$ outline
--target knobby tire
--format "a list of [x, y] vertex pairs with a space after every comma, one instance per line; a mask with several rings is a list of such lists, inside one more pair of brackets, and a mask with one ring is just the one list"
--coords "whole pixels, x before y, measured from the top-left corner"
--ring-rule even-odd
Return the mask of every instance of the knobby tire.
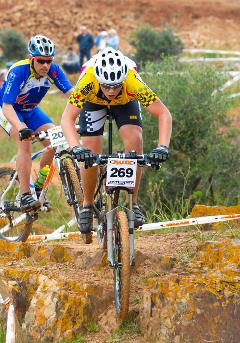
[[[8, 212], [8, 217], [5, 211], [0, 210], [0, 239], [10, 242], [25, 242], [27, 239], [32, 229], [33, 221], [28, 213], [25, 213], [26, 217], [17, 224], [9, 228], [10, 229], [2, 233], [1, 231], [6, 225], [10, 224], [12, 220], [16, 220], [16, 218], [20, 218], [24, 213], [17, 211], [12, 211]], [[4, 191], [7, 187], [13, 174], [15, 173], [15, 170], [11, 168], [0, 168], [0, 197]], [[15, 182], [10, 191], [10, 197], [12, 198], [7, 198], [5, 201], [14, 202], [19, 190], [19, 183], [16, 179]]]
[[[63, 160], [63, 164], [65, 168], [65, 170], [68, 174], [67, 179], [68, 183], [68, 186], [71, 193], [71, 188], [75, 194], [78, 205], [78, 209], [77, 210], [76, 205], [73, 204], [76, 217], [78, 216], [78, 210], [82, 209], [83, 203], [83, 195], [79, 178], [72, 159], [70, 158], [66, 158]], [[83, 240], [85, 244], [90, 244], [92, 241], [92, 232], [85, 234], [81, 234]], [[74, 196], [74, 193], [70, 195]]]
[[[98, 191], [95, 195], [94, 201], [95, 205], [102, 214], [107, 212], [106, 193], [106, 186], [105, 181], [106, 181], [104, 176], [106, 168], [102, 167], [102, 169], [98, 179]], [[98, 244], [101, 249], [106, 250], [107, 248], [107, 219], [105, 214], [101, 219], [97, 217], [96, 218], [96, 227], [101, 225], [101, 232], [97, 231], [97, 236]]]
[[[115, 301], [116, 310], [119, 317], [122, 321], [126, 320], [128, 316], [129, 305], [130, 287], [130, 253], [129, 232], [127, 215], [124, 211], [120, 211], [116, 213], [115, 222], [115, 245], [114, 249], [115, 253], [114, 281]], [[117, 307], [117, 303], [121, 304]]]

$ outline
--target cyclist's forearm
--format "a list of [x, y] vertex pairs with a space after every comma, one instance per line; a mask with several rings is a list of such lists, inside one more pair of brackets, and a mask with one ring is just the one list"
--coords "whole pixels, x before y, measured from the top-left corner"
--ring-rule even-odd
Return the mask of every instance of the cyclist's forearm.
[[159, 114], [158, 121], [159, 141], [159, 145], [162, 145], [169, 146], [171, 137], [172, 127], [172, 119], [171, 115], [169, 111], [168, 111], [165, 113]]
[[13, 127], [17, 129], [18, 131], [25, 127], [25, 126], [19, 119], [12, 105], [7, 103], [3, 103], [2, 110], [4, 115]]
[[172, 129], [172, 118], [171, 114], [167, 108], [161, 101], [160, 99], [156, 99], [153, 104], [147, 107], [147, 109], [152, 115], [158, 119], [159, 137], [159, 145], [162, 145], [169, 146], [170, 142], [171, 135]]

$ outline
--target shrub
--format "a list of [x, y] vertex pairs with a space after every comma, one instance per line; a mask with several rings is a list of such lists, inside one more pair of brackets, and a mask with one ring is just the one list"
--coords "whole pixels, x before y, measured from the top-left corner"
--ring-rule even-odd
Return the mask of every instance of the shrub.
[[5, 60], [15, 60], [25, 58], [26, 54], [26, 43], [25, 43], [23, 35], [13, 29], [4, 29], [0, 31], [0, 42], [3, 52], [2, 58]]
[[181, 40], [174, 34], [170, 28], [168, 28], [160, 32], [152, 30], [151, 26], [147, 25], [140, 28], [133, 33], [133, 37], [131, 40], [132, 45], [135, 47], [136, 51], [134, 58], [135, 58], [136, 62], [144, 64], [148, 61], [155, 62], [161, 60], [164, 56], [175, 55], [180, 54], [183, 48], [183, 44]]
[[[220, 92], [212, 96], [213, 91], [220, 88], [222, 84], [226, 81], [224, 76], [213, 68], [200, 65], [184, 65], [171, 58], [167, 58], [160, 64], [146, 64], [144, 80], [156, 93], [167, 106], [172, 114], [173, 118], [173, 129], [170, 150], [170, 160], [164, 164], [160, 172], [150, 172], [144, 174], [141, 192], [144, 203], [153, 204], [160, 215], [160, 210], [185, 215], [196, 202], [212, 205], [229, 205], [236, 204], [239, 200], [240, 176], [239, 166], [240, 158], [240, 149], [234, 142], [226, 114], [231, 102], [224, 93]], [[147, 113], [144, 117], [144, 139], [146, 152], [157, 146], [158, 131], [155, 119]], [[156, 192], [149, 192], [152, 188]]]

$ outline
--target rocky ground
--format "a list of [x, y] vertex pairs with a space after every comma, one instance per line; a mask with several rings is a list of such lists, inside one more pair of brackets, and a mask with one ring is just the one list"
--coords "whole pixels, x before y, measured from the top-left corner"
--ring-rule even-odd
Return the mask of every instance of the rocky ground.
[[[27, 327], [38, 336], [42, 333], [46, 334], [49, 322], [55, 321], [65, 334], [69, 330], [76, 329], [75, 319], [80, 317], [81, 335], [85, 342], [104, 343], [122, 342], [145, 343], [147, 333], [151, 328], [146, 331], [140, 330], [152, 322], [148, 319], [144, 325], [144, 314], [150, 314], [147, 303], [144, 299], [151, 288], [151, 283], [163, 281], [170, 285], [174, 285], [173, 277], [179, 276], [179, 280], [183, 279], [183, 287], [188, 286], [188, 291], [195, 276], [194, 286], [203, 283], [203, 288], [215, 295], [215, 285], [218, 293], [222, 287], [230, 287], [230, 291], [225, 289], [227, 295], [235, 294], [234, 281], [240, 274], [236, 271], [230, 272], [231, 267], [240, 259], [231, 249], [239, 248], [239, 228], [240, 222], [234, 222], [218, 224], [213, 227], [208, 225], [184, 229], [180, 232], [175, 232], [160, 234], [159, 232], [137, 233], [136, 241], [136, 266], [132, 269], [131, 280], [130, 313], [130, 325], [128, 329], [119, 330], [115, 314], [113, 302], [113, 289], [112, 272], [106, 261], [106, 255], [98, 246], [96, 239], [89, 245], [85, 245], [80, 239], [30, 244], [28, 243], [18, 245], [0, 242], [0, 278], [7, 280], [10, 292], [13, 296], [16, 312], [20, 321], [24, 321]], [[192, 216], [216, 215], [226, 213], [239, 213], [240, 206], [225, 208], [198, 206], [193, 211]], [[227, 253], [219, 251], [213, 246], [211, 256], [208, 247], [202, 254], [201, 245], [208, 241], [223, 241], [227, 238], [234, 238], [233, 248], [229, 248]], [[221, 279], [217, 281], [222, 272], [219, 268], [226, 267], [227, 282]], [[84, 307], [85, 293], [92, 304], [89, 308]], [[97, 330], [84, 326], [86, 321], [97, 325]], [[172, 331], [173, 327], [169, 320], [164, 330]], [[201, 273], [209, 270], [210, 275], [203, 280]], [[3, 287], [4, 283], [0, 279], [0, 293], [7, 291]], [[231, 264], [220, 260], [225, 256], [231, 260]], [[56, 330], [56, 337], [64, 337]], [[56, 302], [55, 309], [48, 308]], [[197, 291], [197, 298], [203, 291]], [[190, 263], [194, 257], [196, 262]], [[226, 242], [221, 246], [225, 249]], [[168, 318], [174, 317], [168, 313]], [[59, 339], [52, 341], [60, 343]], [[231, 339], [230, 343], [237, 343]], [[47, 342], [53, 342], [48, 338]], [[213, 278], [214, 282], [208, 278]], [[158, 342], [155, 337], [154, 342]]]

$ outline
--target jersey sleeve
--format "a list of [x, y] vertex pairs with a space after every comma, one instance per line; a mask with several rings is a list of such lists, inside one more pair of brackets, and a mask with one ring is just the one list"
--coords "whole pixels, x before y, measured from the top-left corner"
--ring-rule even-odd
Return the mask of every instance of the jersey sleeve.
[[79, 107], [81, 110], [84, 106], [84, 105], [89, 98], [91, 94], [94, 89], [94, 83], [93, 81], [85, 71], [84, 73], [80, 75], [80, 77], [76, 85], [75, 89], [72, 93], [68, 101], [74, 106]]
[[70, 90], [73, 86], [67, 78], [63, 71], [57, 64], [53, 64], [50, 69], [49, 74], [50, 78], [51, 78], [58, 89], [65, 93]]
[[2, 101], [3, 102], [13, 105], [16, 101], [21, 89], [21, 84], [22, 82], [20, 77], [17, 72], [17, 70], [13, 68], [8, 74], [4, 90]]
[[127, 85], [127, 90], [130, 94], [134, 94], [135, 99], [137, 99], [144, 107], [148, 107], [150, 105], [158, 98], [156, 94], [146, 85], [137, 72], [133, 71], [132, 71], [129, 78]]

